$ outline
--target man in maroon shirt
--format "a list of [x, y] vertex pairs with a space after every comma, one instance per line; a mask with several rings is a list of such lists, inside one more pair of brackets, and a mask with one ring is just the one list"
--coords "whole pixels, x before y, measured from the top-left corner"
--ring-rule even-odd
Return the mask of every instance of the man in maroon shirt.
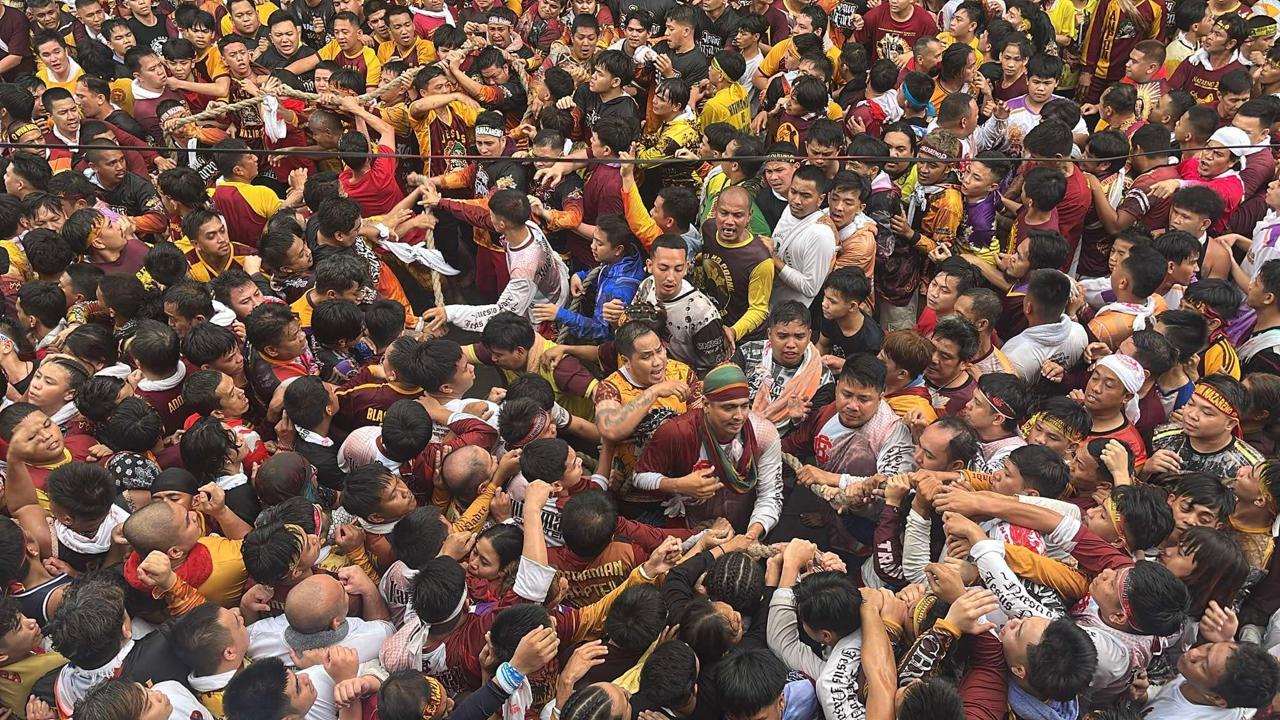
[[5, 54], [0, 60], [0, 77], [9, 82], [22, 75], [35, 72], [35, 65], [31, 43], [31, 31], [29, 22], [22, 10], [5, 6], [0, 8], [0, 41], [4, 46]]
[[417, 358], [421, 351], [421, 342], [406, 336], [396, 340], [385, 353], [381, 364], [367, 366], [352, 376], [336, 394], [340, 405], [333, 423], [346, 432], [369, 425], [381, 425], [385, 411], [396, 401], [402, 399], [415, 399], [423, 395], [422, 384], [424, 380], [416, 370], [420, 364]]
[[182, 427], [189, 414], [183, 394], [183, 381], [186, 375], [186, 367], [181, 359], [178, 334], [165, 323], [147, 319], [140, 319], [128, 349], [130, 355], [137, 364], [143, 375], [135, 393], [157, 411], [164, 422], [165, 436], [170, 435]]
[[1136, 175], [1133, 184], [1123, 197], [1119, 206], [1113, 209], [1106, 199], [1107, 192], [1095, 178], [1088, 177], [1094, 201], [1093, 208], [1107, 233], [1119, 232], [1137, 222], [1153, 232], [1167, 228], [1171, 198], [1154, 196], [1150, 191], [1152, 185], [1163, 180], [1179, 179], [1178, 166], [1169, 162], [1169, 154], [1172, 149], [1172, 141], [1167, 129], [1159, 125], [1146, 125], [1134, 133], [1131, 143], [1132, 147], [1130, 166]]
[[1185, 90], [1191, 93], [1198, 103], [1207, 104], [1218, 100], [1220, 96], [1219, 84], [1223, 76], [1230, 71], [1243, 67], [1239, 49], [1248, 36], [1247, 24], [1243, 17], [1234, 13], [1229, 13], [1217, 19], [1208, 35], [1201, 40], [1201, 48], [1181, 63], [1174, 72], [1169, 85], [1175, 89]]
[[864, 17], [854, 16], [855, 40], [869, 46], [871, 55], [869, 62], [873, 63], [880, 59], [890, 59], [902, 65], [910, 58], [914, 43], [919, 37], [938, 34], [938, 26], [933, 14], [911, 0], [887, 0], [868, 11]]
[[1232, 126], [1244, 131], [1249, 137], [1251, 144], [1257, 147], [1245, 149], [1244, 168], [1239, 172], [1244, 185], [1244, 192], [1242, 204], [1259, 195], [1274, 175], [1276, 160], [1270, 149], [1269, 135], [1271, 126], [1275, 121], [1275, 112], [1269, 98], [1258, 98], [1247, 101], [1240, 106], [1231, 121]]
[[1066, 194], [1056, 207], [1059, 223], [1059, 232], [1067, 239], [1070, 249], [1063, 270], [1067, 270], [1075, 256], [1079, 245], [1086, 215], [1093, 204], [1093, 198], [1086, 175], [1070, 160], [1073, 141], [1071, 130], [1056, 120], [1043, 121], [1029, 132], [1024, 139], [1024, 151], [1028, 157], [1059, 158], [1060, 162], [1036, 162], [1036, 166], [1055, 167], [1063, 171], [1067, 178]]
[[[619, 166], [609, 163], [599, 163], [591, 165], [583, 190], [583, 209], [582, 222], [576, 227], [576, 235], [569, 235], [569, 248], [575, 270], [594, 267], [596, 263], [590, 251], [590, 239], [594, 236], [599, 216], [623, 213], [621, 176]], [[620, 153], [629, 149], [637, 131], [626, 119], [615, 117], [605, 117], [598, 121], [593, 129], [590, 145], [592, 157], [616, 159]]]

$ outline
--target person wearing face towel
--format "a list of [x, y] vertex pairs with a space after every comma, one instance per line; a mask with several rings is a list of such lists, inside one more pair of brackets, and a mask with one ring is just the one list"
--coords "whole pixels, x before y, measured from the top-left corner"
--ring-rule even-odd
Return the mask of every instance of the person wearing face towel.
[[1213, 235], [1225, 231], [1227, 221], [1242, 201], [1244, 193], [1244, 184], [1239, 172], [1244, 158], [1250, 151], [1253, 144], [1248, 134], [1239, 128], [1223, 127], [1215, 131], [1208, 141], [1204, 150], [1186, 155], [1178, 167], [1181, 179], [1162, 180], [1150, 186], [1150, 192], [1158, 198], [1168, 198], [1180, 188], [1192, 185], [1206, 185], [1224, 200], [1224, 210], [1211, 228]]

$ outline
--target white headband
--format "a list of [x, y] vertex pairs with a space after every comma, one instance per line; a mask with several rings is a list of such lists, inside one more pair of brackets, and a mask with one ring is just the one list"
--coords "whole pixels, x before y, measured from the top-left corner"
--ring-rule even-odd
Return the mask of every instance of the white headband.
[[477, 126], [474, 133], [478, 136], [503, 137], [505, 133], [501, 128], [496, 128], [484, 126]]

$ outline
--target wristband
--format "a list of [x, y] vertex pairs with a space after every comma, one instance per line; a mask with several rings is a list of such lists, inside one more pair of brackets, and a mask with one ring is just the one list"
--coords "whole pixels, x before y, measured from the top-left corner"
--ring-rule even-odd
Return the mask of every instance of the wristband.
[[524, 681], [524, 675], [512, 666], [510, 662], [504, 662], [499, 667], [493, 678], [503, 690], [509, 694], [513, 694], [521, 685]]

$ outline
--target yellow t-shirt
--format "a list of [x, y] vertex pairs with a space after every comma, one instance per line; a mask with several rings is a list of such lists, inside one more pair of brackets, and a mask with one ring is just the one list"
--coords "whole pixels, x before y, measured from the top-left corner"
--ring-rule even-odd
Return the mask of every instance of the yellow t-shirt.
[[750, 105], [744, 88], [736, 82], [730, 84], [716, 93], [704, 106], [703, 110], [699, 117], [699, 126], [704, 132], [709, 125], [719, 122], [724, 122], [731, 125], [740, 132], [745, 132], [750, 125], [751, 120], [750, 111]]
[[[772, 47], [763, 59], [759, 68], [760, 72], [767, 77], [774, 75], [781, 69], [784, 56], [794, 43], [788, 37]], [[832, 63], [833, 67], [839, 67], [840, 59], [840, 49], [833, 47], [825, 49], [825, 54]]]
[[212, 558], [212, 573], [198, 588], [201, 594], [210, 601], [228, 608], [237, 607], [248, 577], [242, 558], [242, 540], [232, 540], [216, 535], [210, 535], [199, 538], [198, 542], [210, 551]]
[[[437, 59], [437, 53], [434, 45], [431, 41], [421, 38], [417, 38], [412, 53], [416, 55], [416, 62], [410, 66], [424, 65], [434, 63]], [[377, 51], [377, 59], [383, 64], [401, 58], [397, 52], [394, 41], [381, 42]]]
[[[281, 8], [269, 0], [259, 0], [257, 5], [259, 20], [264, 26], [268, 24], [270, 15]], [[223, 16], [220, 25], [220, 36], [226, 36], [234, 33], [235, 29], [229, 14]]]
[[381, 63], [376, 52], [367, 46], [362, 48], [361, 55], [354, 57], [347, 56], [334, 39], [319, 50], [318, 54], [322, 60], [332, 60], [347, 68], [358, 69], [359, 65], [363, 64], [366, 76], [366, 86], [371, 87], [379, 86], [381, 79]]

